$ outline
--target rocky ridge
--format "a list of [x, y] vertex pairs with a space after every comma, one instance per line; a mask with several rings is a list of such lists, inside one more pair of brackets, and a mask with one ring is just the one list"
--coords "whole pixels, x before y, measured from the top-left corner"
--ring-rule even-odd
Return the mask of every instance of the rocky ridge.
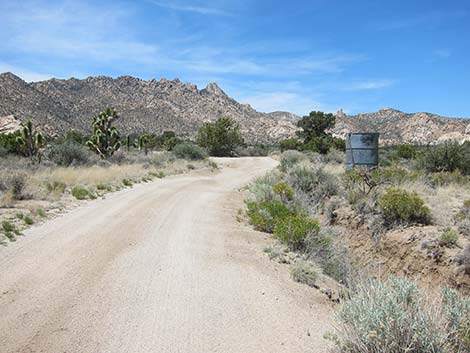
[[12, 115], [22, 121], [29, 117], [43, 130], [51, 134], [60, 134], [71, 129], [82, 131], [89, 131], [92, 117], [108, 106], [113, 107], [121, 117], [117, 123], [119, 129], [125, 134], [134, 132], [139, 133], [146, 131], [158, 133], [167, 130], [172, 130], [181, 135], [190, 137], [194, 135], [201, 124], [207, 121], [212, 121], [223, 116], [231, 117], [240, 124], [245, 139], [250, 143], [272, 143], [293, 135], [296, 128], [290, 113], [272, 115], [258, 112], [248, 105], [241, 104], [231, 98], [215, 83], [210, 83], [203, 89], [198, 89], [196, 85], [184, 83], [177, 79], [144, 80], [128, 76], [122, 76], [115, 79], [103, 76], [91, 77], [81, 80], [73, 78], [65, 80], [58, 79], [29, 83], [10, 73], [0, 74], [0, 117]]
[[356, 115], [347, 115], [340, 109], [336, 114], [336, 125], [333, 132], [336, 136], [344, 138], [348, 132], [378, 132], [381, 134], [380, 139], [381, 144], [392, 145], [401, 143], [424, 144], [431, 144], [440, 143], [447, 140], [454, 140], [459, 142], [470, 141], [470, 120], [461, 118], [452, 118], [442, 117], [438, 115], [424, 112], [416, 113], [407, 113], [397, 110], [389, 108], [385, 108], [376, 112], [370, 113], [364, 113]]

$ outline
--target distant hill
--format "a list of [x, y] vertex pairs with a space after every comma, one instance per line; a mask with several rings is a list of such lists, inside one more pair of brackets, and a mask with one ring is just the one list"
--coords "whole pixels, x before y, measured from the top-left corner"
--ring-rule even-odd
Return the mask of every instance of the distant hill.
[[114, 78], [101, 76], [88, 78], [81, 80], [72, 78], [67, 80], [55, 79], [40, 82], [28, 83], [10, 73], [0, 74], [0, 116], [12, 126], [11, 115], [24, 122], [29, 116], [40, 129], [50, 134], [60, 134], [68, 130], [73, 129], [86, 132], [90, 130], [92, 117], [108, 106], [115, 108], [122, 119], [116, 123], [123, 133], [140, 132], [148, 131], [157, 133], [167, 130], [172, 130], [181, 135], [190, 137], [194, 135], [201, 124], [206, 121], [211, 121], [224, 116], [231, 117], [240, 124], [245, 139], [251, 143], [272, 143], [293, 135], [296, 129], [293, 114], [279, 112], [271, 114], [259, 113], [248, 105], [241, 104], [231, 98], [215, 83], [208, 84], [206, 88], [200, 90], [194, 85], [176, 80], [143, 80], [128, 76]]
[[381, 134], [380, 139], [381, 144], [391, 145], [400, 143], [429, 144], [438, 143], [448, 140], [455, 140], [461, 142], [470, 140], [470, 120], [466, 119], [448, 118], [429, 113], [405, 113], [394, 109], [386, 108], [376, 112], [353, 115], [347, 115], [341, 110], [336, 113], [336, 125], [333, 131], [335, 135], [344, 138], [348, 132], [378, 132]]
[[[239, 124], [248, 143], [272, 143], [295, 135], [296, 123], [300, 117], [288, 112], [260, 113], [248, 105], [239, 103], [230, 97], [215, 83], [210, 83], [202, 90], [189, 83], [183, 83], [177, 79], [143, 80], [129, 76], [115, 78], [100, 76], [83, 79], [53, 79], [40, 82], [28, 83], [11, 73], [0, 74], [0, 133], [13, 129], [30, 117], [40, 129], [49, 134], [54, 135], [73, 129], [85, 132], [90, 131], [92, 117], [108, 106], [115, 108], [121, 117], [117, 124], [123, 134], [134, 132], [139, 133], [146, 131], [158, 133], [167, 130], [173, 130], [179, 135], [192, 137], [203, 122], [212, 121], [223, 116], [233, 117]], [[470, 120], [448, 118], [428, 113], [407, 113], [387, 108], [376, 112], [353, 115], [347, 115], [341, 110], [336, 113], [337, 121], [333, 133], [337, 136], [344, 138], [348, 132], [380, 132], [382, 144], [413, 143], [421, 144], [436, 143], [451, 139], [462, 142], [470, 139]]]

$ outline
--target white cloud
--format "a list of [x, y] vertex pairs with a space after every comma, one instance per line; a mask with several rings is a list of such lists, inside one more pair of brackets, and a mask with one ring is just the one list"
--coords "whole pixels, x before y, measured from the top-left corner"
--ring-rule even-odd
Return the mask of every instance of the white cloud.
[[346, 86], [346, 90], [373, 90], [382, 89], [391, 86], [395, 83], [395, 81], [386, 79], [382, 79], [384, 80], [369, 80], [360, 82], [356, 82], [347, 87]]
[[198, 6], [188, 5], [179, 5], [177, 4], [158, 1], [149, 0], [149, 2], [157, 6], [165, 8], [172, 10], [179, 11], [190, 12], [205, 15], [219, 15], [228, 16], [229, 14], [228, 12], [215, 8]]

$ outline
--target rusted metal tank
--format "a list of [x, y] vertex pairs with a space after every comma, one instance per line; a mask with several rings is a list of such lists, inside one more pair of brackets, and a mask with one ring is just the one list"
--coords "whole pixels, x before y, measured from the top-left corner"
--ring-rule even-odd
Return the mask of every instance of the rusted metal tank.
[[348, 133], [346, 140], [346, 169], [349, 170], [356, 167], [366, 168], [370, 169], [378, 167], [379, 155], [378, 147], [379, 145], [379, 133]]

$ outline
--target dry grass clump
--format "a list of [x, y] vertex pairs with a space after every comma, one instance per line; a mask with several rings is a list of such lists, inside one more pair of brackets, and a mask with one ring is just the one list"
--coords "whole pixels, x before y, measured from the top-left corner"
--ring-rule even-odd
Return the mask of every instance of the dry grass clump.
[[318, 273], [316, 268], [311, 262], [302, 260], [298, 260], [291, 268], [291, 275], [293, 279], [297, 282], [301, 283], [306, 284], [311, 287], [314, 287], [318, 278]]

